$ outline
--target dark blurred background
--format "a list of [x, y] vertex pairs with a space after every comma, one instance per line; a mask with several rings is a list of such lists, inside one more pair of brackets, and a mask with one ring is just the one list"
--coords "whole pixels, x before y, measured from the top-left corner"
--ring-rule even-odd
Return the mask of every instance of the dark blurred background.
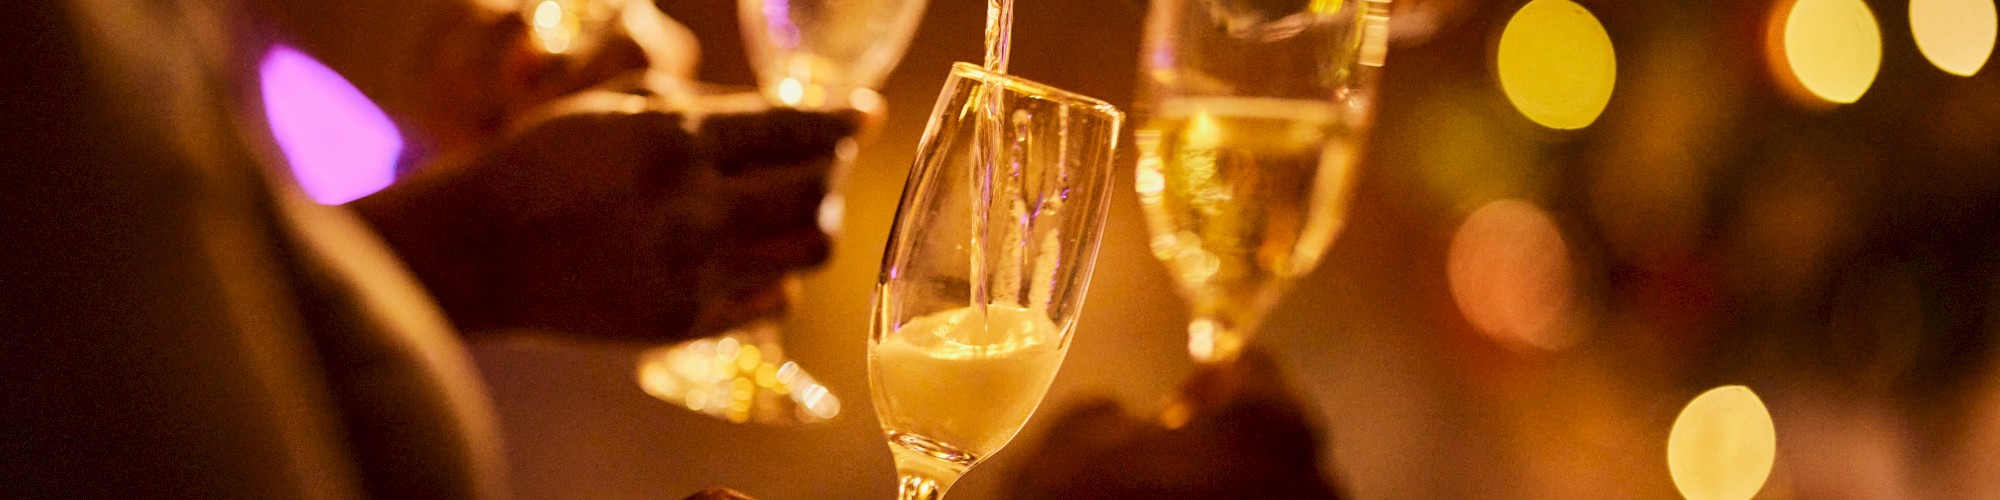
[[[1989, 498], [2000, 495], [2000, 383], [1993, 370], [2000, 231], [2000, 85], [1992, 71], [1954, 77], [1929, 63], [1913, 41], [1907, 2], [1865, 1], [1880, 31], [1880, 68], [1854, 104], [1827, 103], [1800, 87], [1779, 49], [1786, 1], [1648, 2], [1577, 1], [1600, 21], [1616, 52], [1616, 83], [1604, 113], [1587, 127], [1564, 132], [1537, 125], [1512, 107], [1496, 75], [1496, 46], [1507, 21], [1526, 1], [1397, 0], [1373, 135], [1366, 144], [1348, 226], [1324, 261], [1272, 314], [1260, 336], [1329, 438], [1321, 445], [1324, 473], [1359, 498], [1675, 498], [1665, 447], [1676, 417], [1695, 395], [1721, 385], [1746, 385], [1764, 400], [1777, 433], [1776, 462], [1763, 498]], [[885, 87], [890, 120], [863, 152], [848, 191], [847, 226], [831, 265], [806, 279], [805, 298], [787, 324], [786, 351], [842, 397], [846, 408], [831, 424], [791, 428], [733, 425], [650, 398], [632, 381], [633, 350], [517, 343], [474, 346], [504, 422], [515, 487], [520, 498], [676, 498], [710, 485], [727, 485], [765, 499], [892, 498], [895, 477], [867, 395], [864, 342], [869, 289], [915, 144], [950, 63], [979, 59], [984, 2], [934, 0], [908, 56]], [[1051, 416], [1086, 397], [1107, 395], [1139, 414], [1157, 413], [1189, 371], [1182, 306], [1165, 271], [1151, 256], [1131, 181], [1128, 150], [1093, 287], [1072, 350], [1039, 416], [1011, 446], [953, 487], [954, 500], [1003, 498], [1021, 460], [1036, 453]], [[1144, 7], [1134, 1], [1018, 1], [1012, 72], [1131, 108]], [[751, 85], [733, 22], [699, 22], [704, 80]], [[664, 0], [662, 9], [682, 19], [730, 19], [734, 1]]]

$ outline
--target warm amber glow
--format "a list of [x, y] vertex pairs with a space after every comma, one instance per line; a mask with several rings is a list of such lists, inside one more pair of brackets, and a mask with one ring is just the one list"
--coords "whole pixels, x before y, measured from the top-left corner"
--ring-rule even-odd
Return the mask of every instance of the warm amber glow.
[[1880, 67], [1882, 52], [1880, 32], [1875, 16], [1861, 0], [1797, 0], [1786, 15], [1782, 31], [1782, 53], [1794, 79], [1808, 91], [1819, 98], [1836, 103], [1851, 103], [1859, 99], [1872, 84]]
[[1463, 314], [1478, 330], [1508, 345], [1521, 345], [1557, 351], [1575, 342], [1561, 322], [1570, 308], [1574, 287], [1569, 252], [1556, 223], [1547, 213], [1533, 204], [1518, 200], [1501, 200], [1488, 203], [1472, 213], [1454, 235], [1447, 257], [1448, 279], [1453, 298]]
[[1973, 75], [1986, 63], [1993, 50], [1996, 39], [1996, 30], [2000, 28], [2000, 19], [1996, 19], [1996, 8], [1993, 0], [1911, 0], [1909, 6], [1911, 28], [1918, 47], [1923, 55], [1932, 63], [1948, 73], [1964, 76]]
[[1551, 128], [1566, 130], [1583, 128], [1594, 122], [1608, 104], [1616, 81], [1616, 59], [1613, 47], [1605, 29], [1588, 10], [1570, 0], [1533, 0], [1521, 8], [1508, 22], [1502, 33], [1498, 47], [1496, 68], [1502, 89], [1515, 108], [1532, 121]]
[[1694, 399], [1684, 408], [1674, 423], [1668, 442], [1668, 462], [1673, 481], [1684, 497], [1693, 500], [1748, 500], [1761, 490], [1769, 475], [1775, 459], [1775, 426], [1765, 405], [1749, 388], [1742, 386], [1724, 386], [1707, 391]]

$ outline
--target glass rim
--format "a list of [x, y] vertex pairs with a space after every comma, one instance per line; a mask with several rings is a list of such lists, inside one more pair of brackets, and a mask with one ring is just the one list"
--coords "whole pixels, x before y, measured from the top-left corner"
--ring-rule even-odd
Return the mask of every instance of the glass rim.
[[1010, 74], [990, 72], [982, 66], [966, 62], [954, 62], [952, 70], [952, 76], [983, 82], [998, 80], [1010, 91], [1054, 101], [1066, 106], [1090, 108], [1102, 113], [1122, 118], [1123, 112], [1116, 107], [1104, 101]]

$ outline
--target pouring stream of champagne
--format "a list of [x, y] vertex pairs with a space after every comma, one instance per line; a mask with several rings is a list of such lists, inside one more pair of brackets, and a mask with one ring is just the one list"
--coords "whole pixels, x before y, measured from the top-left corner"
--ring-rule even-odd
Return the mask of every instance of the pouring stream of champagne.
[[[985, 324], [988, 306], [995, 300], [988, 252], [994, 240], [991, 230], [991, 210], [995, 201], [996, 180], [1007, 181], [996, 177], [1009, 155], [1005, 154], [1004, 112], [1003, 107], [1004, 81], [989, 79], [983, 101], [983, 119], [976, 121], [978, 144], [976, 148], [975, 172], [969, 177], [975, 197], [971, 211], [972, 225], [969, 260], [970, 305], [975, 313], [975, 324]], [[1013, 0], [988, 0], [988, 15], [985, 36], [985, 69], [994, 76], [1006, 74], [1010, 53]], [[1018, 266], [1001, 266], [999, 271], [1018, 273]], [[1004, 287], [1000, 287], [1003, 294], [1010, 292]]]

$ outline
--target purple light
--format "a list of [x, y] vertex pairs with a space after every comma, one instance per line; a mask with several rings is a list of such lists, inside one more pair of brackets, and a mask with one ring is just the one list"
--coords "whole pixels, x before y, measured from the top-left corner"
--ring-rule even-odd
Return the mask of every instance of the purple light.
[[391, 184], [395, 178], [395, 167], [403, 146], [399, 132], [388, 116], [336, 72], [292, 47], [277, 44], [260, 63], [260, 84], [266, 116], [275, 138], [298, 183], [311, 198], [322, 204], [342, 204], [370, 194]]
[[791, 14], [790, 0], [776, 0], [765, 3], [764, 13], [767, 20], [766, 30], [776, 38], [775, 42], [787, 51], [796, 50], [802, 41], [800, 31], [793, 20]]

